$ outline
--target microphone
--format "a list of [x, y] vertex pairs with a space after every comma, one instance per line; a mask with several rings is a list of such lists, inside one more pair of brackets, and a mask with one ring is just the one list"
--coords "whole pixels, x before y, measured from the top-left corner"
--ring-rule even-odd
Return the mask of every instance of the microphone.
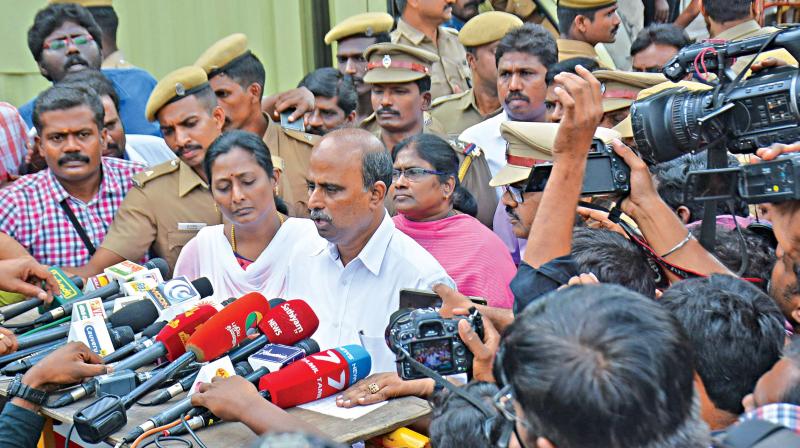
[[118, 281], [113, 281], [108, 284], [72, 300], [66, 302], [60, 306], [53, 309], [41, 315], [33, 321], [33, 325], [43, 324], [60, 318], [71, 313], [72, 307], [76, 303], [97, 298], [105, 300], [118, 293], [120, 289], [120, 285]]
[[[0, 324], [44, 304], [43, 299], [33, 298], [29, 298], [22, 302], [6, 307], [0, 314]], [[61, 279], [67, 286], [67, 288], [76, 288], [79, 292], [83, 285], [83, 280], [78, 276], [72, 276], [65, 279]]]
[[0, 365], [4, 365], [21, 359], [27, 356], [39, 353], [44, 350], [47, 350], [53, 347], [57, 347], [66, 343], [66, 338], [62, 337], [51, 342], [41, 344], [19, 350], [15, 352], [0, 356]]
[[[178, 316], [167, 324], [163, 328], [155, 337], [155, 343], [113, 366], [115, 370], [134, 370], [151, 363], [166, 355], [168, 359], [174, 359], [185, 352], [184, 342], [202, 325], [212, 316], [218, 312], [212, 305], [202, 305]], [[55, 408], [70, 404], [94, 392], [97, 384], [95, 380], [91, 380], [64, 393], [50, 405]]]
[[287, 408], [324, 398], [339, 392], [368, 376], [371, 369], [371, 358], [368, 352], [360, 345], [348, 345], [335, 349], [330, 349], [306, 357], [278, 371], [262, 377], [259, 381], [259, 390], [267, 393], [267, 398], [280, 408]]
[[[60, 347], [61, 343], [52, 347], [8, 365], [0, 371], [4, 375], [11, 376], [26, 371], [36, 363]], [[112, 343], [115, 349], [123, 346], [133, 341], [135, 333], [131, 326], [122, 326], [109, 329], [109, 335]]]
[[[146, 301], [138, 301], [130, 304], [124, 307], [117, 312], [112, 314], [108, 318], [108, 322], [114, 327], [125, 326], [129, 326], [134, 329], [134, 332], [138, 332], [154, 322], [158, 316], [157, 311], [153, 305]], [[23, 349], [62, 338], [69, 333], [70, 327], [69, 323], [61, 326], [41, 331], [28, 336], [23, 336], [18, 339], [19, 349]]]
[[[168, 321], [156, 321], [150, 325], [141, 332], [141, 337], [138, 341], [134, 341], [108, 355], [103, 358], [103, 362], [106, 364], [117, 362], [125, 358], [134, 353], [136, 353], [153, 345], [155, 336], [167, 325]], [[154, 305], [151, 309], [155, 309]]]

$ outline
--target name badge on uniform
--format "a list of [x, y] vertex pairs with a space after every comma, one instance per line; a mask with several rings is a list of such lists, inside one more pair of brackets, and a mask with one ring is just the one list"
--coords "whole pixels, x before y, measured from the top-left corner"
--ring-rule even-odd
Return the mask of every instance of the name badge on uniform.
[[207, 226], [207, 224], [205, 223], [178, 223], [178, 230], [189, 231], [198, 231]]

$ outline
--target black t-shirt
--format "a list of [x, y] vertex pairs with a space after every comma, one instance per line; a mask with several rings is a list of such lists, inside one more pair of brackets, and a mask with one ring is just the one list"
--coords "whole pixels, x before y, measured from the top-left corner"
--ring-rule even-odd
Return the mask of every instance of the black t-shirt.
[[513, 310], [515, 315], [523, 311], [527, 306], [546, 294], [567, 283], [571, 277], [578, 275], [578, 267], [570, 254], [550, 260], [538, 269], [534, 268], [523, 261], [520, 265], [518, 271], [510, 283], [510, 288], [514, 296], [514, 306]]

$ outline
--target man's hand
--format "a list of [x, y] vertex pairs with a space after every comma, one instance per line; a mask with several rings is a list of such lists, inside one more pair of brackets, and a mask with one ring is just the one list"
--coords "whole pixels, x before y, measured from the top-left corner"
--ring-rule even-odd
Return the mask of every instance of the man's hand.
[[16, 352], [18, 347], [18, 342], [16, 337], [13, 332], [5, 328], [0, 327], [0, 356]]
[[112, 369], [102, 363], [102, 359], [84, 344], [79, 342], [71, 342], [53, 352], [33, 366], [23, 377], [23, 383], [31, 387], [44, 390], [54, 389], [58, 386], [77, 383], [87, 378], [107, 373]]
[[668, 20], [669, 16], [669, 12], [670, 8], [667, 0], [655, 0], [655, 13], [653, 18], [655, 22], [664, 23]]
[[576, 69], [576, 74], [562, 72], [554, 78], [557, 84], [555, 92], [564, 110], [564, 114], [557, 133], [553, 149], [553, 155], [555, 159], [564, 156], [585, 159], [590, 149], [591, 143], [596, 129], [603, 117], [601, 83], [586, 69], [579, 65]]
[[442, 300], [442, 305], [438, 313], [443, 317], [450, 318], [457, 314], [466, 314], [467, 310], [475, 304], [472, 301], [464, 295], [443, 284], [438, 284], [433, 286], [433, 290]]
[[[53, 295], [57, 295], [60, 291], [57, 282], [46, 266], [36, 262], [31, 256], [4, 260], [0, 260], [0, 290], [18, 293], [31, 297], [35, 297], [43, 300], [48, 303], [52, 301]], [[45, 282], [45, 290], [38, 285], [41, 281]]]
[[628, 147], [620, 141], [615, 139], [612, 143], [612, 147], [615, 153], [622, 158], [629, 167], [631, 171], [630, 183], [631, 183], [630, 195], [622, 202], [621, 207], [626, 214], [634, 218], [644, 209], [655, 202], [661, 200], [647, 166], [644, 161], [640, 158]]
[[480, 381], [495, 382], [493, 374], [493, 367], [494, 359], [499, 347], [500, 341], [500, 335], [489, 319], [483, 319], [484, 335], [482, 341], [467, 320], [463, 320], [458, 323], [458, 331], [461, 339], [473, 355], [473, 378]]
[[581, 285], [585, 285], [600, 284], [600, 282], [597, 278], [593, 273], [584, 273], [577, 276], [574, 276], [569, 279], [567, 284], [563, 285], [558, 288], [559, 290], [567, 288], [571, 286]]
[[207, 408], [216, 416], [226, 421], [241, 421], [243, 412], [252, 412], [250, 404], [264, 401], [254, 385], [241, 376], [232, 376], [227, 378], [214, 377], [210, 383], [203, 383], [199, 385], [199, 391], [192, 395], [191, 401], [193, 405]]
[[313, 93], [305, 87], [300, 87], [294, 89], [264, 98], [262, 102], [262, 110], [269, 115], [277, 122], [280, 118], [280, 113], [288, 109], [295, 109], [289, 118], [289, 122], [293, 122], [301, 118], [307, 113], [312, 112], [315, 106], [315, 102]]
[[610, 230], [618, 233], [628, 238], [628, 236], [620, 225], [613, 222], [608, 218], [609, 213], [586, 207], [579, 207], [577, 209], [577, 213], [583, 218], [588, 228]]
[[782, 154], [790, 153], [795, 152], [800, 152], [800, 142], [796, 142], [788, 145], [777, 143], [765, 148], [761, 148], [757, 150], [756, 155], [762, 159], [766, 161], [773, 160]]
[[[386, 401], [392, 398], [411, 396], [426, 397], [433, 392], [434, 384], [433, 379], [422, 379], [405, 381], [394, 372], [373, 374], [359, 381], [349, 388], [342, 394], [336, 397], [336, 404], [340, 407], [349, 408], [361, 405], [367, 405]], [[372, 384], [377, 385], [378, 389], [377, 393], [372, 393], [369, 389]]]
[[768, 57], [764, 59], [756, 62], [751, 65], [750, 70], [754, 73], [764, 69], [785, 66], [789, 64], [787, 62], [773, 57]]

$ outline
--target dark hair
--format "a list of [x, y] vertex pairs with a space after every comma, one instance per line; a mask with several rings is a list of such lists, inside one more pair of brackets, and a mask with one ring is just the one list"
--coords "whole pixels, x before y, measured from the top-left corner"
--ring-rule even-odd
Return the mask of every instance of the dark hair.
[[402, 15], [404, 12], [407, 4], [407, 0], [394, 0], [395, 4], [396, 5], [398, 14]]
[[620, 286], [601, 284], [571, 287], [550, 293], [518, 315], [506, 332], [495, 360], [495, 378], [508, 381], [530, 427], [529, 433], [546, 438], [559, 448], [594, 447], [708, 447], [708, 433], [698, 416], [694, 396], [691, 346], [681, 326], [671, 315], [652, 300]]
[[248, 152], [253, 156], [258, 164], [266, 173], [270, 178], [274, 178], [274, 170], [269, 149], [260, 137], [250, 132], [239, 130], [232, 130], [223, 133], [218, 137], [214, 141], [209, 147], [203, 163], [203, 168], [210, 183], [213, 164], [218, 157], [228, 153], [235, 148], [239, 148]]
[[197, 90], [186, 96], [195, 96], [200, 103], [205, 108], [210, 116], [218, 105], [218, 100], [213, 90], [209, 84]]
[[306, 75], [299, 83], [297, 87], [305, 87], [312, 92], [313, 95], [328, 98], [337, 98], [337, 106], [343, 110], [345, 117], [356, 109], [358, 100], [357, 93], [351, 76], [342, 73], [337, 69], [330, 67], [324, 67], [313, 71]]
[[703, 0], [703, 5], [706, 15], [712, 20], [718, 23], [723, 23], [736, 20], [744, 19], [750, 17], [751, 6], [754, 0]]
[[271, 448], [275, 447], [296, 448], [346, 448], [344, 445], [328, 440], [322, 438], [318, 436], [299, 432], [271, 432], [261, 436], [252, 446], [252, 448]]
[[98, 95], [102, 98], [104, 96], [109, 96], [114, 104], [115, 108], [119, 111], [119, 97], [112, 82], [99, 70], [89, 69], [68, 73], [56, 85], [75, 87], [89, 87]]
[[758, 379], [775, 364], [779, 358], [785, 335], [783, 324], [784, 318], [774, 301], [767, 295], [747, 282], [734, 277], [716, 274], [706, 278], [694, 278], [678, 282], [665, 291], [660, 300], [661, 305], [673, 314], [686, 330], [696, 355], [696, 369], [711, 401], [718, 408], [737, 415], [743, 412], [741, 399], [753, 390]]
[[559, 74], [565, 72], [575, 74], [576, 67], [580, 65], [592, 72], [599, 69], [599, 65], [597, 61], [593, 59], [585, 57], [575, 57], [577, 58], [572, 58], [558, 62], [549, 66], [546, 74], [545, 81], [548, 86], [552, 83], [555, 77]]
[[606, 8], [611, 5], [606, 5], [590, 8], [575, 8], [565, 7], [558, 4], [557, 9], [558, 24], [559, 32], [563, 35], [567, 35], [569, 32], [575, 20], [578, 16], [583, 16], [588, 18], [592, 22], [594, 21], [595, 13], [600, 10]]
[[[745, 245], [744, 249], [748, 256], [748, 269], [740, 276], [748, 278], [757, 278], [763, 281], [756, 285], [766, 293], [772, 269], [776, 261], [775, 252], [767, 237], [758, 234], [746, 228], [741, 229]], [[716, 242], [711, 252], [720, 262], [733, 272], [739, 272], [743, 259], [741, 239], [737, 230], [716, 225]], [[693, 236], [699, 239], [701, 232], [701, 226], [694, 226], [690, 230]]]
[[[686, 206], [690, 212], [689, 222], [703, 219], [704, 207], [703, 203], [685, 198], [684, 191], [689, 171], [706, 169], [707, 163], [707, 153], [703, 151], [695, 154], [685, 154], [675, 159], [653, 165], [650, 170], [657, 182], [657, 190], [661, 198], [674, 210], [681, 206]], [[742, 200], [736, 200], [734, 204], [733, 213], [738, 216], [745, 217], [749, 216], [749, 210], [746, 203]], [[728, 201], [720, 201], [717, 206], [717, 215], [732, 214]], [[728, 160], [728, 167], [740, 166], [738, 160], [730, 154]]]
[[527, 23], [521, 27], [516, 28], [508, 32], [500, 41], [495, 53], [496, 66], [505, 53], [518, 52], [525, 53], [537, 57], [542, 65], [549, 67], [558, 61], [558, 53], [555, 40], [552, 36], [546, 29], [539, 25]]
[[250, 85], [254, 83], [261, 86], [262, 94], [264, 89], [266, 76], [264, 67], [260, 60], [252, 53], [248, 52], [247, 54], [239, 57], [230, 63], [222, 70], [211, 72], [210, 79], [219, 74], [224, 74], [230, 78], [244, 89], [247, 89]]
[[72, 3], [54, 3], [38, 11], [34, 19], [34, 24], [28, 29], [28, 47], [35, 60], [40, 62], [45, 38], [65, 22], [74, 22], [86, 29], [93, 38], [99, 49], [102, 49], [102, 31], [88, 10], [82, 6]]
[[425, 93], [430, 91], [432, 82], [431, 83], [431, 79], [428, 75], [424, 77], [414, 81], [414, 82], [418, 87], [420, 95], [421, 94]]
[[113, 42], [116, 42], [117, 32], [119, 21], [118, 17], [112, 6], [104, 6], [102, 7], [91, 7], [87, 8], [102, 31], [103, 36]]
[[104, 129], [104, 109], [101, 101], [98, 95], [89, 88], [80, 88], [58, 85], [49, 88], [43, 92], [36, 98], [33, 109], [32, 118], [33, 123], [39, 135], [42, 135], [43, 125], [41, 121], [41, 115], [44, 113], [57, 110], [64, 110], [86, 105], [92, 111], [98, 130]]
[[684, 30], [672, 24], [663, 24], [657, 23], [649, 26], [641, 30], [631, 45], [630, 54], [632, 56], [653, 44], [657, 44], [671, 46], [680, 49], [692, 43], [692, 41]]
[[453, 208], [474, 217], [477, 213], [477, 204], [472, 194], [461, 185], [458, 177], [459, 161], [455, 152], [448, 142], [437, 135], [422, 133], [404, 139], [394, 146], [392, 153], [392, 161], [396, 160], [399, 153], [405, 149], [413, 149], [419, 157], [432, 166], [435, 171], [447, 173], [437, 176], [440, 182], [446, 182], [452, 176], [455, 180], [455, 188], [451, 200]]
[[[789, 344], [784, 347], [783, 353], [783, 357], [789, 360], [796, 371], [800, 371], [800, 338], [794, 337]], [[779, 401], [782, 403], [786, 403], [796, 405], [800, 405], [800, 381], [798, 381], [788, 386], [783, 392]]]
[[595, 274], [600, 282], [621, 285], [648, 297], [654, 297], [656, 286], [655, 274], [648, 262], [647, 258], [638, 246], [616, 232], [604, 229], [576, 228], [573, 234], [571, 254], [579, 268], [579, 272]]
[[[431, 446], [438, 448], [461, 448], [465, 447], [484, 448], [490, 448], [494, 446], [491, 440], [487, 440], [483, 431], [484, 423], [487, 417], [484, 413], [459, 395], [444, 390], [433, 397], [433, 414], [430, 426], [430, 432]], [[497, 384], [477, 381], [469, 383], [461, 388], [464, 392], [481, 400], [486, 404], [485, 408], [497, 414], [497, 410], [492, 404], [492, 400], [498, 389]], [[492, 433], [500, 434], [502, 418], [496, 418]]]

